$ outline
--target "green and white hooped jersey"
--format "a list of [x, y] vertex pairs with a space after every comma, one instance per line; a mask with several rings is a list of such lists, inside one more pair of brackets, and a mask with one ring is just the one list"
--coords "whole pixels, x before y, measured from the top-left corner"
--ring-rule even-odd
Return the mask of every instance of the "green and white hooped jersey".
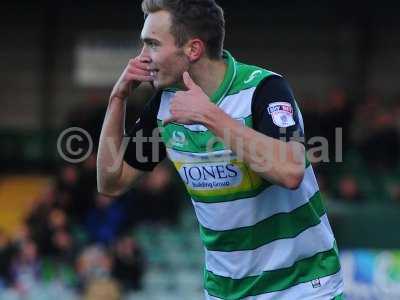
[[[292, 190], [268, 183], [255, 173], [205, 127], [201, 125], [193, 125], [169, 124], [163, 128], [162, 121], [170, 116], [169, 107], [175, 91], [167, 90], [162, 93], [157, 119], [168, 154], [182, 178], [191, 197], [200, 227], [200, 235], [205, 248], [205, 262], [204, 283], [206, 299], [241, 299], [266, 300], [272, 299], [303, 300], [308, 299], [329, 300], [342, 293], [342, 281], [337, 250], [334, 237], [324, 208], [316, 179], [311, 165], [307, 162], [304, 178], [299, 188]], [[256, 67], [238, 63], [228, 52], [224, 52], [224, 57], [228, 63], [228, 69], [220, 88], [211, 98], [222, 110], [248, 127], [253, 127], [251, 107], [252, 98], [256, 88], [263, 79], [275, 73]]]

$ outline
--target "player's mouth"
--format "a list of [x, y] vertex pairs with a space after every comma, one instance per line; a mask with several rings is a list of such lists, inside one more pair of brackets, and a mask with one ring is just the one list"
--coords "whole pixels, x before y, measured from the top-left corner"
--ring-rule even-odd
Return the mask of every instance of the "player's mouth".
[[159, 69], [154, 69], [150, 70], [150, 76], [155, 77], [158, 75]]

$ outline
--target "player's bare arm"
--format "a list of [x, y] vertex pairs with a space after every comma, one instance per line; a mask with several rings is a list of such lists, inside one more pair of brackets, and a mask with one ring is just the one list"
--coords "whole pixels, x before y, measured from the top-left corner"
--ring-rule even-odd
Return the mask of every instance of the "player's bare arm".
[[139, 86], [142, 82], [150, 82], [154, 79], [152, 78], [148, 60], [143, 56], [139, 56], [131, 59], [113, 88], [109, 100], [108, 106], [104, 120], [100, 137], [97, 162], [97, 184], [98, 192], [111, 196], [117, 196], [129, 189], [140, 171], [133, 168], [123, 161], [123, 155], [115, 155], [120, 152], [121, 146], [123, 142], [126, 107], [126, 100], [133, 90]]
[[240, 154], [242, 159], [255, 171], [268, 181], [275, 183], [290, 189], [296, 189], [303, 179], [305, 167], [305, 148], [301, 143], [292, 141], [288, 142], [269, 137], [251, 128], [244, 126], [233, 119], [209, 100], [209, 98], [199, 86], [192, 80], [186, 71], [183, 76], [183, 80], [188, 90], [184, 92], [177, 92], [170, 106], [171, 117], [163, 123], [175, 122], [186, 124], [190, 124], [199, 123], [205, 126], [221, 139], [235, 152]]

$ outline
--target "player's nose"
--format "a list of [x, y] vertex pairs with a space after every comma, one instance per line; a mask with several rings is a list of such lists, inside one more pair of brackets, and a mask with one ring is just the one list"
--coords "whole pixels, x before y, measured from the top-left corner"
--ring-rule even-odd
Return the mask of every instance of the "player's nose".
[[151, 62], [151, 58], [145, 46], [142, 49], [142, 50], [139, 56], [139, 60], [144, 63], [149, 63]]

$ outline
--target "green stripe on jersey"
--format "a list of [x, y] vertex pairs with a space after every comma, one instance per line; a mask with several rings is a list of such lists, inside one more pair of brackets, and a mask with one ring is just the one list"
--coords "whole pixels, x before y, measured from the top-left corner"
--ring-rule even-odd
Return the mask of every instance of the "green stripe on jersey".
[[[317, 225], [321, 222], [320, 218], [325, 214], [325, 209], [321, 197], [320, 192], [316, 192], [307, 203], [288, 213], [280, 213], [263, 220], [252, 226], [222, 231], [216, 231], [200, 226], [200, 236], [206, 248], [212, 251], [225, 251], [223, 252], [235, 251], [254, 250], [273, 241], [281, 239], [294, 238], [306, 229]], [[274, 199], [264, 199], [271, 202]]]
[[[162, 124], [162, 120], [157, 120], [158, 126], [160, 130], [162, 138], [165, 144], [168, 148], [183, 152], [198, 153], [206, 153], [215, 151], [219, 151], [227, 149], [226, 145], [224, 144], [222, 139], [217, 137], [214, 133], [209, 130], [203, 131], [194, 131], [180, 124], [174, 123], [167, 124], [165, 127]], [[242, 121], [244, 125], [251, 128], [253, 124], [251, 116], [248, 116], [237, 121]], [[178, 135], [182, 140], [175, 140]]]
[[311, 257], [297, 261], [290, 267], [264, 272], [258, 276], [251, 276], [240, 279], [234, 279], [216, 275], [206, 270], [204, 275], [205, 287], [208, 293], [212, 296], [227, 300], [235, 300], [250, 296], [254, 296], [262, 294], [284, 290], [301, 283], [305, 283], [317, 279], [335, 274], [340, 271], [340, 265], [339, 260], [333, 248], [325, 252], [318, 253]]

